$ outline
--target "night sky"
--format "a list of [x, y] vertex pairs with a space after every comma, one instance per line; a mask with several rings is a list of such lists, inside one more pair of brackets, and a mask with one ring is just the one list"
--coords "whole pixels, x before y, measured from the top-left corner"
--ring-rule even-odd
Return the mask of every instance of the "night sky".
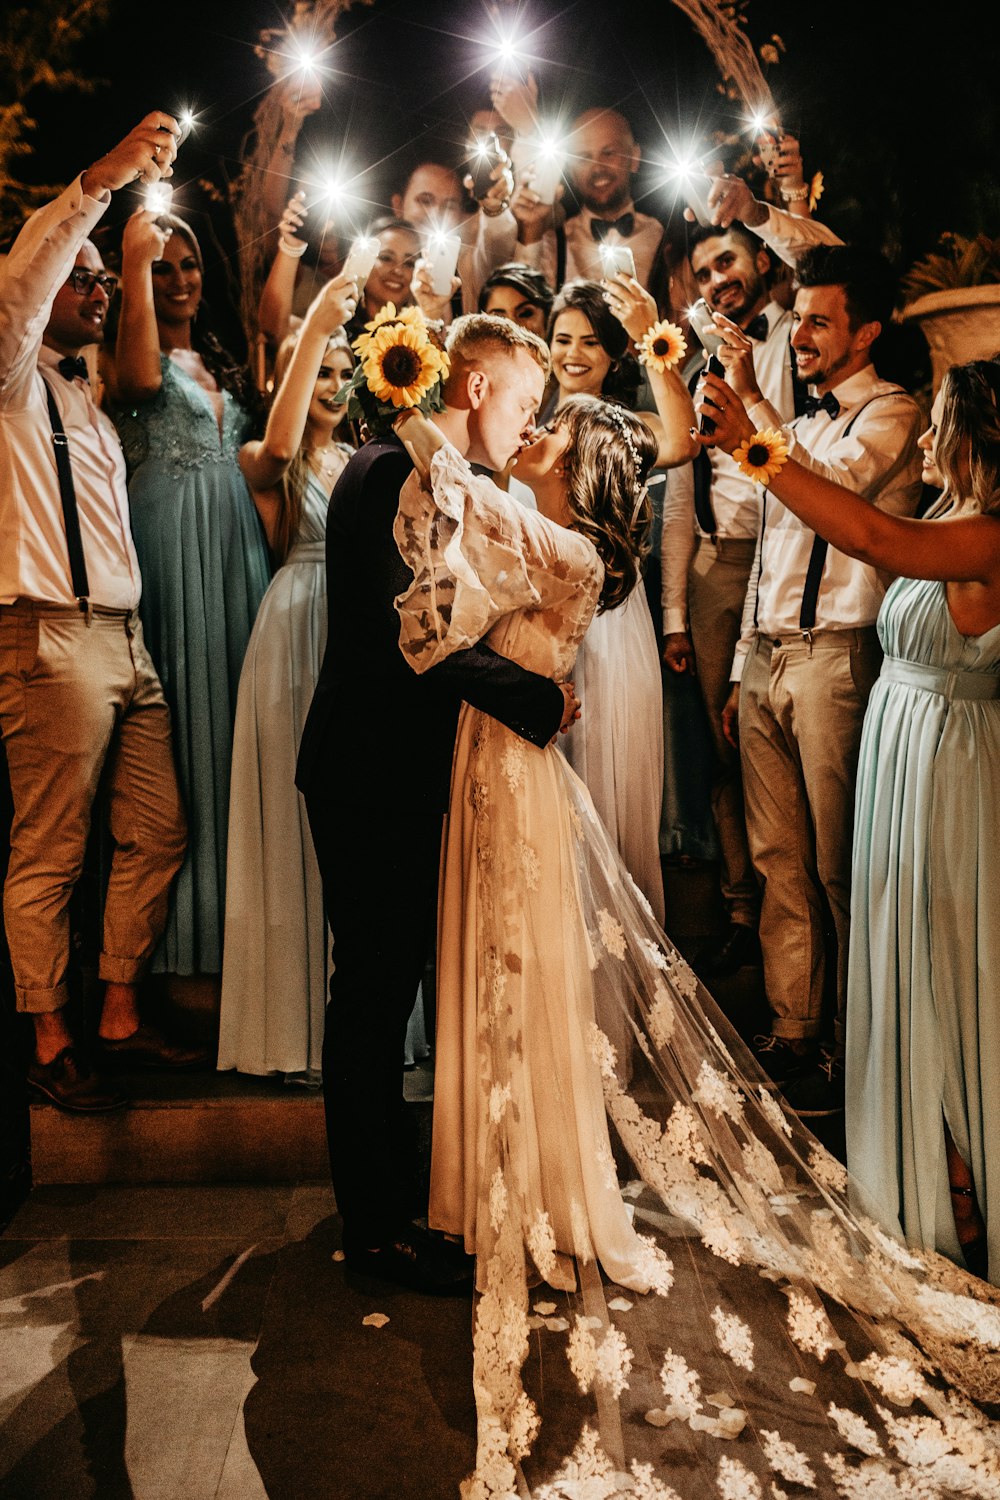
[[[1000, 190], [996, 172], [1000, 122], [1000, 35], [995, 0], [951, 0], [933, 27], [923, 19], [923, 8], [893, 0], [839, 0], [836, 5], [749, 0], [750, 32], [758, 44], [776, 30], [787, 44], [787, 55], [769, 78], [787, 124], [802, 134], [807, 174], [821, 167], [828, 183], [821, 212], [842, 235], [880, 246], [904, 267], [945, 229], [1000, 234]], [[268, 75], [252, 49], [261, 27], [280, 24], [281, 11], [266, 0], [176, 0], [163, 10], [129, 0], [115, 0], [111, 20], [80, 49], [80, 66], [110, 83], [90, 97], [44, 95], [33, 101], [42, 123], [36, 155], [26, 169], [41, 180], [65, 180], [123, 134], [150, 107], [193, 103], [203, 122], [178, 163], [179, 204], [202, 207], [199, 177], [222, 182], [236, 171], [239, 144]], [[458, 157], [462, 115], [485, 101], [486, 74], [475, 42], [491, 25], [479, 0], [440, 0], [436, 4], [378, 0], [346, 14], [324, 86], [327, 104], [304, 131], [301, 159], [336, 159], [342, 151], [359, 168], [371, 168], [364, 192], [373, 204], [387, 201], [406, 141], [449, 142]], [[709, 55], [683, 15], [665, 0], [575, 1], [531, 0], [521, 20], [539, 64], [546, 114], [597, 103], [616, 104], [630, 116], [648, 154], [700, 127], [740, 129], [741, 113], [715, 92], [717, 76]], [[662, 215], [668, 205], [653, 190], [641, 206]]]

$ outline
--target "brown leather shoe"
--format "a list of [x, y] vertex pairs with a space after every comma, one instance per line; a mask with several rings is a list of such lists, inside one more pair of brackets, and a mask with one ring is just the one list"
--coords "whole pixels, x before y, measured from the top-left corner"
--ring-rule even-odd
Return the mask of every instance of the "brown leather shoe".
[[114, 1040], [98, 1037], [101, 1059], [111, 1068], [185, 1069], [208, 1066], [212, 1060], [208, 1049], [169, 1042], [155, 1027], [144, 1024], [126, 1038]]
[[26, 1078], [31, 1089], [67, 1112], [92, 1113], [106, 1112], [124, 1107], [129, 1103], [128, 1097], [104, 1079], [83, 1061], [74, 1047], [66, 1047], [50, 1062], [43, 1064], [32, 1058]]

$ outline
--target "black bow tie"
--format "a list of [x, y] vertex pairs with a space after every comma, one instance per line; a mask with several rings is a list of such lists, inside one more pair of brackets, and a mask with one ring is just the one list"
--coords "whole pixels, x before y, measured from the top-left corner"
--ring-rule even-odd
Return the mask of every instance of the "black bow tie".
[[806, 417], [813, 417], [821, 411], [825, 411], [833, 421], [840, 413], [840, 403], [832, 392], [827, 392], [821, 399], [807, 394], [804, 401], [802, 414]]
[[89, 383], [89, 373], [86, 362], [82, 356], [74, 357], [66, 357], [61, 359], [58, 364], [59, 373], [67, 380], [71, 381], [75, 378], [79, 378]]
[[591, 219], [591, 231], [594, 241], [602, 243], [611, 231], [616, 231], [621, 237], [626, 239], [632, 236], [635, 226], [635, 214], [626, 212], [617, 219], [612, 221], [596, 218]]
[[770, 331], [766, 315], [762, 312], [752, 319], [743, 330], [751, 339], [762, 342], [767, 340]]

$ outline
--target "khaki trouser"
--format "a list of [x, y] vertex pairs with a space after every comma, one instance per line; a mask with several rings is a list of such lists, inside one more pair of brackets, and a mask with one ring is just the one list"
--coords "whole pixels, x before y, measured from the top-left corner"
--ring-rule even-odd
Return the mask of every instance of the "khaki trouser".
[[751, 648], [744, 669], [740, 699], [739, 728], [750, 850], [763, 886], [760, 926], [766, 988], [774, 1035], [791, 1039], [812, 1038], [820, 1032], [824, 973], [824, 898], [832, 920], [837, 946], [835, 1037], [842, 1046], [844, 1036], [855, 781], [862, 726], [868, 697], [881, 665], [882, 657], [874, 627], [816, 633], [811, 642], [796, 634], [776, 639], [759, 637]]
[[740, 758], [722, 734], [722, 711], [730, 693], [733, 656], [740, 636], [742, 613], [756, 544], [754, 539], [698, 539], [688, 576], [688, 614], [700, 689], [705, 703], [716, 754], [711, 796], [713, 815], [718, 834], [722, 868], [722, 890], [731, 922], [756, 927], [759, 893], [748, 846]]
[[7, 756], [14, 809], [10, 861], [4, 889], [4, 917], [19, 1010], [36, 1014], [59, 1010], [67, 1001], [66, 975], [69, 952], [68, 902], [80, 874], [99, 780], [105, 776], [115, 850], [108, 885], [99, 973], [104, 980], [131, 983], [138, 978], [165, 926], [169, 887], [183, 859], [186, 832], [172, 755], [169, 711], [144, 644], [138, 614], [94, 608], [89, 622], [76, 607], [21, 601], [0, 608], [0, 731]]

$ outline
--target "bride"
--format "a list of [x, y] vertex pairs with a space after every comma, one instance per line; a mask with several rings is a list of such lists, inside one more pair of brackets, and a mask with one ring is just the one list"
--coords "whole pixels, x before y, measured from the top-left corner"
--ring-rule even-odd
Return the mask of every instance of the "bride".
[[[783, 1109], [753, 1059], [655, 922], [595, 813], [586, 789], [554, 747], [537, 749], [467, 705], [458, 726], [439, 916], [439, 1024], [430, 1224], [462, 1237], [478, 1261], [473, 1363], [478, 1422], [476, 1470], [462, 1488], [468, 1499], [776, 1500], [809, 1492], [868, 1500], [1000, 1495], [999, 1434], [980, 1407], [1000, 1399], [1000, 1296], [940, 1257], [908, 1248], [882, 1233], [840, 1164]], [[394, 535], [415, 582], [397, 601], [402, 652], [419, 672], [487, 633], [490, 646], [535, 671], [565, 678], [599, 600], [620, 585], [622, 542], [642, 502], [653, 447], [636, 418], [611, 419], [603, 402], [588, 397], [566, 405], [517, 463], [538, 498], [538, 514], [519, 507], [471, 469], [420, 414], [406, 414], [398, 426], [417, 468], [402, 490]]]

